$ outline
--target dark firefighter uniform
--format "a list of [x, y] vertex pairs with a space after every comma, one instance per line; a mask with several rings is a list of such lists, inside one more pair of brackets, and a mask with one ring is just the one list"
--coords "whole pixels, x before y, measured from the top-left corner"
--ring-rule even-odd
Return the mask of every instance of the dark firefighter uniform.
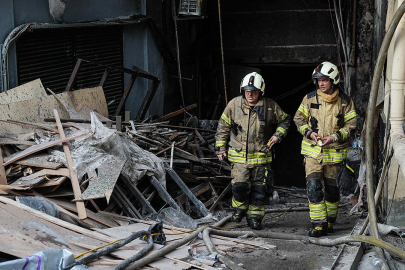
[[[301, 151], [305, 158], [306, 182], [310, 213], [310, 218], [313, 225], [318, 226], [323, 226], [324, 232], [328, 231], [327, 225], [332, 230], [332, 225], [336, 220], [340, 195], [339, 189], [336, 182], [336, 177], [340, 169], [340, 164], [347, 156], [348, 139], [350, 134], [356, 127], [356, 113], [353, 101], [345, 94], [337, 89], [335, 89], [332, 95], [327, 95], [318, 89], [306, 95], [301, 104], [294, 117], [294, 121], [299, 131], [303, 136]], [[318, 133], [320, 137], [330, 136], [333, 138], [333, 142], [323, 147], [318, 146], [316, 142], [310, 138], [312, 132]]]
[[[249, 106], [246, 100], [243, 96], [239, 96], [230, 101], [223, 113], [219, 122], [216, 135], [216, 144], [217, 154], [227, 153], [228, 160], [232, 163], [232, 190], [233, 194], [232, 203], [232, 207], [247, 213], [248, 217], [253, 216], [261, 220], [265, 214], [264, 209], [264, 202], [267, 189], [271, 188], [272, 183], [268, 183], [270, 180], [272, 156], [271, 151], [266, 144], [271, 136], [277, 136], [280, 140], [286, 136], [290, 125], [291, 117], [282, 110], [277, 103], [268, 98], [261, 98], [255, 106]], [[277, 125], [275, 133], [273, 135], [272, 124]]]

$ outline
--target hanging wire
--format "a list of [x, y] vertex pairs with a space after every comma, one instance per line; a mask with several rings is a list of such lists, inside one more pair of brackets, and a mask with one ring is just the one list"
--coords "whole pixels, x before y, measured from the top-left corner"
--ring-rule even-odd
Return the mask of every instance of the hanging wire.
[[345, 81], [345, 71], [342, 64], [341, 57], [339, 49], [338, 35], [337, 37], [336, 31], [332, 14], [332, 8], [331, 10], [330, 0], [328, 0], [329, 6], [330, 15], [333, 28], [333, 31], [335, 36], [336, 46], [337, 44], [338, 61], [342, 71], [343, 78]]
[[301, 85], [294, 89], [288, 92], [281, 95], [277, 96], [273, 98], [271, 98], [275, 101], [277, 101], [285, 98], [301, 90], [312, 82], [312, 79], [310, 79], [310, 80]]
[[224, 58], [223, 43], [222, 26], [221, 19], [221, 15], [220, 0], [218, 0], [218, 5], [219, 23], [220, 33], [221, 49], [222, 65], [223, 73], [224, 87], [225, 101], [226, 105], [228, 104], [228, 100], [227, 93], [226, 84], [225, 69]]

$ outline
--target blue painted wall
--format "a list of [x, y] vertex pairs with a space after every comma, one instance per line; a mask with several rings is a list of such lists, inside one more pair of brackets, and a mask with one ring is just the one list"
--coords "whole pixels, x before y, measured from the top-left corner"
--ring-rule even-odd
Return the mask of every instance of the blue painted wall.
[[[96, 21], [104, 19], [133, 16], [146, 16], [147, 6], [153, 6], [153, 11], [159, 15], [159, 1], [149, 1], [146, 5], [146, 0], [70, 0], [68, 5], [65, 10], [63, 17], [66, 23]], [[149, 72], [162, 79], [163, 73], [163, 60], [155, 44], [154, 39], [152, 34], [146, 25], [141, 23], [130, 25], [124, 27], [124, 67], [131, 69], [134, 65]], [[48, 0], [2, 0], [0, 11], [0, 44], [3, 44], [10, 32], [17, 26], [27, 23], [55, 23], [49, 12]], [[126, 103], [126, 110], [130, 110], [133, 118], [148, 88], [148, 80], [138, 78]], [[8, 85], [8, 89], [18, 86], [15, 43], [9, 49], [7, 61]], [[162, 96], [163, 86], [163, 80], [150, 107], [150, 114], [155, 114], [162, 115], [163, 111], [163, 100]], [[129, 77], [125, 76], [125, 83], [127, 83]], [[0, 78], [1, 85], [0, 89], [2, 89], [2, 78]]]

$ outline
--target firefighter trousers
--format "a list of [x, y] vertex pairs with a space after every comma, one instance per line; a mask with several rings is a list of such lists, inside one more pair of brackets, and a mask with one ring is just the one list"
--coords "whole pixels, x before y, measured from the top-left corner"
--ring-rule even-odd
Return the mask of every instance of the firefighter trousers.
[[340, 163], [331, 164], [319, 162], [315, 159], [310, 157], [305, 157], [306, 185], [310, 211], [310, 216], [311, 222], [327, 222], [335, 223], [338, 211], [338, 207], [340, 196], [339, 188], [337, 186], [336, 177], [340, 170]]
[[267, 192], [272, 187], [271, 164], [269, 163], [251, 167], [244, 164], [233, 163], [231, 173], [232, 179], [232, 191], [233, 195], [232, 200], [232, 207], [238, 209], [246, 211], [248, 216], [256, 216], [259, 218], [263, 218], [265, 211], [264, 204]]

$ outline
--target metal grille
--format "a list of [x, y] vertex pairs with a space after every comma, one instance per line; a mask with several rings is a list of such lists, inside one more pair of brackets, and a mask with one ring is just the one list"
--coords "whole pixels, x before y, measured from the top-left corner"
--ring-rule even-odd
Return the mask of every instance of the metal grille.
[[[63, 92], [65, 89], [78, 57], [98, 62], [105, 65], [116, 67], [123, 67], [123, 49], [122, 28], [115, 26], [113, 27], [100, 27], [57, 29], [36, 29], [31, 32], [25, 33], [18, 39], [17, 47], [18, 80], [20, 85], [39, 78], [40, 78], [45, 88], [49, 88], [57, 93]], [[104, 92], [106, 97], [107, 103], [112, 102], [112, 104], [108, 106], [109, 114], [113, 115], [118, 106], [121, 96], [122, 98], [124, 79], [122, 73], [115, 71], [111, 71], [104, 86]], [[104, 68], [87, 63], [83, 63], [78, 74], [76, 82], [73, 89], [78, 89], [90, 87], [94, 87], [98, 85], [104, 72]]]
[[179, 14], [182, 15], [192, 15], [201, 16], [201, 0], [180, 0], [179, 10]]

